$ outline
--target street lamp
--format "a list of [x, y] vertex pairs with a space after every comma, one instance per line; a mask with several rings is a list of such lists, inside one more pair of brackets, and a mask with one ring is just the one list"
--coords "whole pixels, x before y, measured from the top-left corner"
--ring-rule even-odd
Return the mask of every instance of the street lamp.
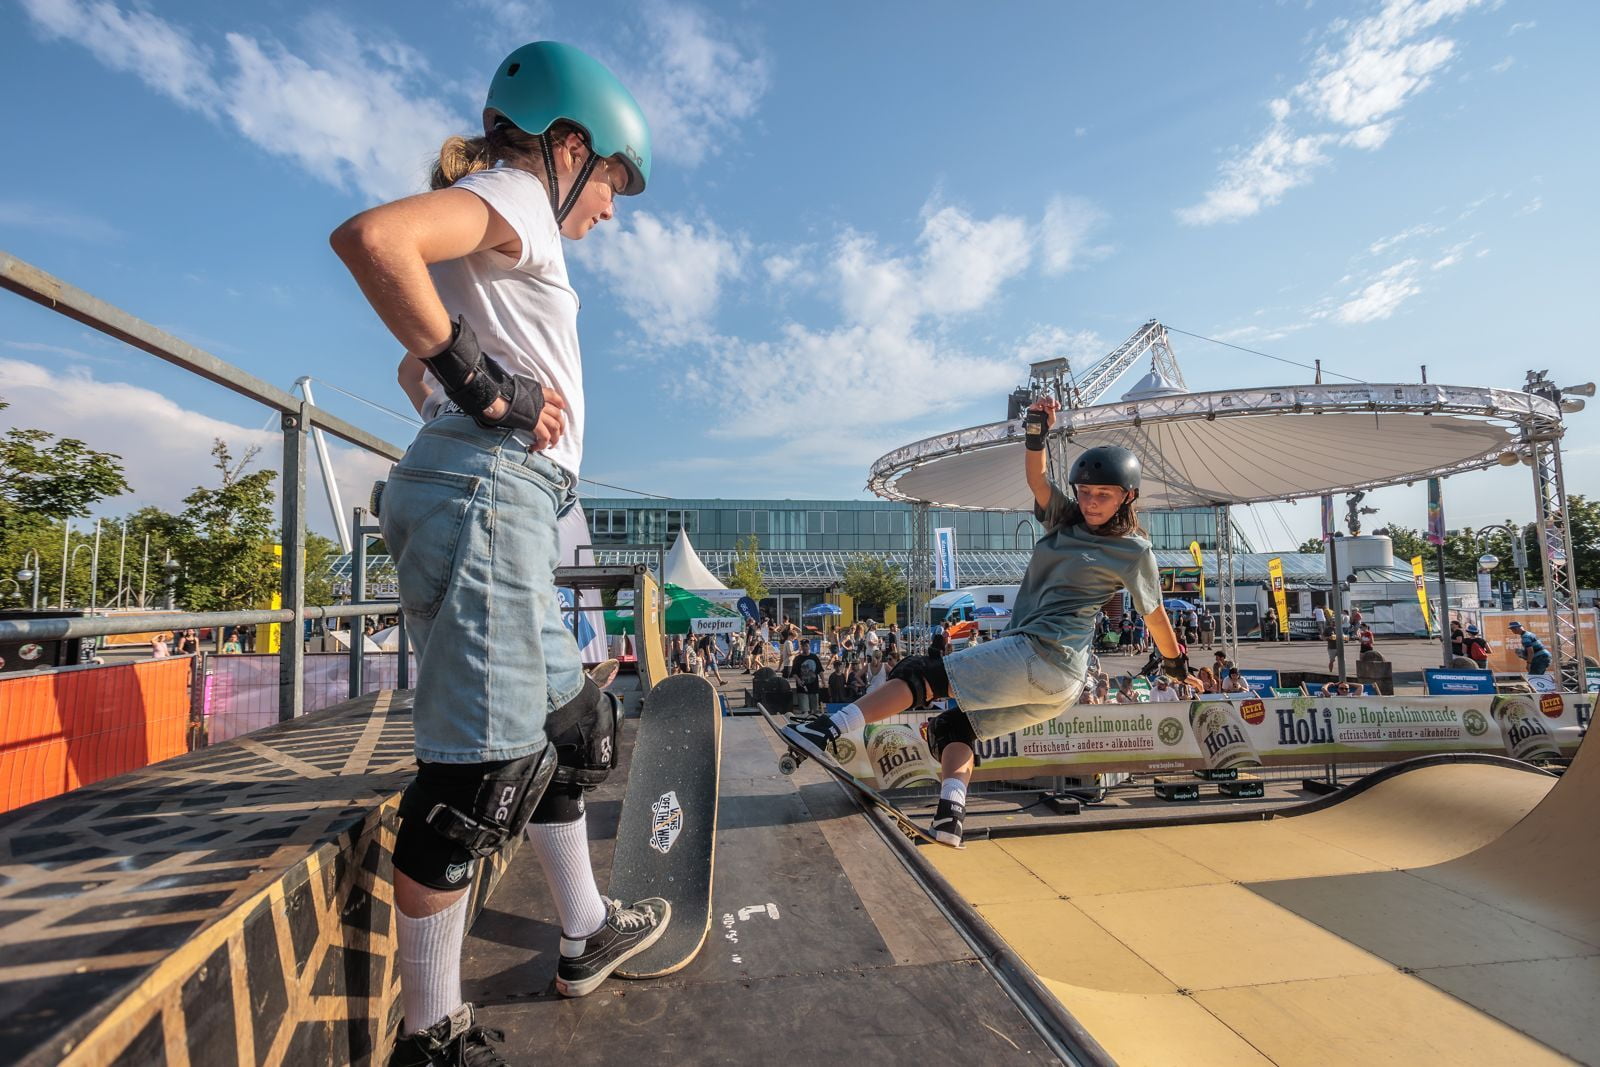
[[17, 576], [19, 580], [25, 583], [31, 579], [33, 586], [32, 611], [39, 611], [39, 603], [40, 559], [37, 550], [29, 550], [24, 559], [23, 568], [19, 571]]
[[[1527, 608], [1527, 588], [1526, 577], [1527, 555], [1522, 529], [1509, 521], [1484, 527], [1472, 533], [1475, 542], [1482, 544], [1490, 531], [1504, 531], [1509, 535], [1513, 546], [1513, 559], [1518, 571], [1518, 583], [1521, 604], [1513, 602], [1513, 608]], [[1480, 570], [1485, 573], [1492, 571], [1500, 562], [1498, 558], [1486, 553], [1479, 561]]]
[[92, 547], [90, 543], [86, 542], [72, 547], [63, 575], [63, 594], [61, 598], [61, 606], [64, 610], [67, 605], [66, 589], [67, 581], [67, 576], [75, 565], [76, 557], [79, 551]]
[[17, 579], [9, 578], [0, 578], [0, 582], [10, 582], [15, 588], [14, 594], [19, 601], [23, 600], [22, 587]]

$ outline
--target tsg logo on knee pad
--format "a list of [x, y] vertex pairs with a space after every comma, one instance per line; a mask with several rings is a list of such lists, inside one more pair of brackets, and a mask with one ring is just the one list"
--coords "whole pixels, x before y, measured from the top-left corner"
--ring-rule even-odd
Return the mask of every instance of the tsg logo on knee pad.
[[518, 783], [504, 785], [494, 816], [495, 821], [502, 824], [510, 822], [512, 806], [515, 801], [518, 788]]

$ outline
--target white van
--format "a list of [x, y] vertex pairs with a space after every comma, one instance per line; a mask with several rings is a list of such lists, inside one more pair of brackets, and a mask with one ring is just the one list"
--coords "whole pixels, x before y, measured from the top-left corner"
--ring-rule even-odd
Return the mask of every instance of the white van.
[[931, 626], [943, 626], [949, 636], [951, 649], [965, 647], [979, 630], [990, 635], [1008, 627], [1018, 585], [991, 585], [970, 587], [939, 594], [929, 601], [929, 617]]

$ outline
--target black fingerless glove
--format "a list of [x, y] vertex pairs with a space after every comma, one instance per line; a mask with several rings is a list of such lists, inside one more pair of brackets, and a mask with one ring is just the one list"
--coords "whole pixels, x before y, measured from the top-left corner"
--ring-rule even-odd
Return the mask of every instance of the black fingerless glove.
[[1047, 433], [1047, 417], [1046, 412], [1037, 410], [1029, 410], [1024, 421], [1025, 431], [1025, 448], [1030, 451], [1044, 451]]
[[[522, 430], [535, 430], [544, 402], [543, 390], [541, 384], [526, 375], [510, 373], [493, 358], [482, 353], [474, 332], [462, 316], [453, 325], [450, 345], [444, 351], [422, 360], [443, 385], [448, 399], [483, 427]], [[508, 410], [497, 420], [485, 418], [484, 412], [499, 399], [506, 399]]]
[[1181, 683], [1186, 682], [1190, 674], [1189, 662], [1186, 654], [1181, 654], [1177, 657], [1161, 657], [1161, 669], [1164, 674], [1175, 682]]

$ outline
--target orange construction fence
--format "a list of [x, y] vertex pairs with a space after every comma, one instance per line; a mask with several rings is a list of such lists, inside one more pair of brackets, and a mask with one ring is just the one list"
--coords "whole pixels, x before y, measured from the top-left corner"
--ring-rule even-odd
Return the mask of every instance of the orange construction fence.
[[0, 812], [9, 810], [184, 753], [189, 750], [191, 657], [177, 657], [125, 664], [0, 677]]

